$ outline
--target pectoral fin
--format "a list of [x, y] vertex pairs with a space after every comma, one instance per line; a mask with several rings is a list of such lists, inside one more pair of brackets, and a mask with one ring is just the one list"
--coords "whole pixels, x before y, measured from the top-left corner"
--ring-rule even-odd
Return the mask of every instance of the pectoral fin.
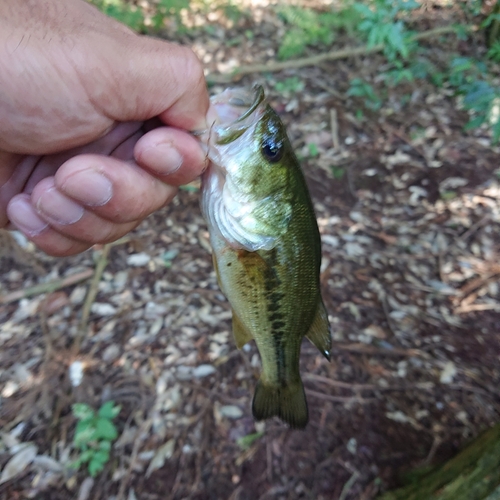
[[331, 333], [327, 313], [322, 301], [320, 299], [316, 313], [312, 323], [306, 336], [319, 350], [324, 355], [327, 360], [330, 360], [331, 340]]
[[237, 348], [240, 349], [247, 343], [253, 339], [251, 334], [241, 321], [233, 310], [232, 317], [232, 325], [233, 333], [235, 340]]

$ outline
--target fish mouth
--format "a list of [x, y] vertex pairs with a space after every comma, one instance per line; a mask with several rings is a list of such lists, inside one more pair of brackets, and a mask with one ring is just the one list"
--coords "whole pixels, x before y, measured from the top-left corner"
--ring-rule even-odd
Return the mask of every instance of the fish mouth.
[[212, 104], [215, 108], [220, 119], [221, 125], [237, 125], [245, 122], [257, 109], [265, 99], [264, 90], [261, 85], [255, 85], [251, 90], [239, 89], [227, 89], [222, 93], [212, 99]]
[[211, 98], [211, 106], [217, 112], [217, 120], [211, 124], [209, 129], [190, 132], [195, 136], [199, 137], [200, 141], [210, 148], [210, 146], [224, 145], [233, 142], [247, 131], [261, 116], [265, 99], [264, 88], [260, 85], [255, 85], [250, 89], [227, 89], [221, 93]]

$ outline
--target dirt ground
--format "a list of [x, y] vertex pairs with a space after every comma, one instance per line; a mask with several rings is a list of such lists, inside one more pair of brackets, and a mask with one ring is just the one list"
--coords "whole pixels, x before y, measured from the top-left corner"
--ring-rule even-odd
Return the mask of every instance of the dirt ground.
[[[332, 361], [328, 364], [312, 344], [303, 342], [301, 365], [311, 419], [305, 431], [291, 430], [276, 420], [256, 424], [251, 415], [251, 399], [261, 364], [254, 343], [238, 352], [231, 337], [229, 305], [218, 289], [210, 257], [207, 230], [199, 210], [197, 185], [182, 190], [174, 202], [143, 222], [138, 229], [112, 247], [87, 322], [79, 327], [90, 277], [103, 255], [100, 246], [77, 257], [58, 259], [44, 256], [22, 241], [21, 249], [3, 234], [0, 275], [0, 471], [25, 442], [35, 447], [35, 458], [21, 466], [13, 478], [0, 484], [1, 499], [226, 499], [237, 500], [264, 499], [371, 500], [379, 492], [397, 486], [408, 469], [443, 462], [479, 432], [500, 420], [500, 228], [500, 148], [490, 146], [486, 131], [463, 132], [468, 117], [448, 91], [423, 82], [389, 89], [386, 103], [376, 112], [364, 111], [361, 100], [345, 96], [350, 78], [358, 77], [374, 83], [385, 65], [382, 56], [375, 55], [271, 74], [246, 76], [239, 84], [263, 83], [272, 104], [288, 126], [289, 136], [301, 160], [314, 201], [323, 242], [322, 288], [333, 331]], [[276, 18], [258, 10], [232, 27], [214, 23], [214, 30], [180, 40], [191, 44], [210, 72], [223, 71], [234, 60], [246, 63], [272, 59], [282, 26]], [[93, 481], [65, 466], [75, 458], [73, 402], [85, 402], [96, 408], [109, 399], [122, 406], [117, 422], [119, 433], [109, 465]], [[427, 42], [428, 54], [438, 66], [453, 53], [475, 56], [483, 51], [479, 37], [474, 43], [457, 42], [452, 36]], [[73, 285], [19, 299], [14, 292], [67, 277]], [[306, 84], [301, 92], [277, 93], [274, 84], [294, 75]], [[81, 385], [73, 387], [67, 371], [73, 362], [81, 360], [84, 371]], [[424, 30], [449, 21], [427, 15], [418, 21]], [[246, 29], [255, 32], [251, 40], [242, 35]]]

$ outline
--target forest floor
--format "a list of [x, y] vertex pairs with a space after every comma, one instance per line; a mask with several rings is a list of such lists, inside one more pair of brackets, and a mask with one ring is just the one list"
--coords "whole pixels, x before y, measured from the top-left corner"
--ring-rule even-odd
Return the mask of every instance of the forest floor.
[[[312, 344], [303, 341], [301, 367], [311, 418], [305, 431], [291, 430], [277, 420], [255, 424], [251, 414], [251, 399], [261, 364], [254, 343], [238, 352], [232, 340], [229, 305], [218, 289], [209, 251], [207, 230], [199, 209], [199, 193], [195, 185], [182, 190], [172, 204], [151, 216], [126, 238], [112, 246], [82, 339], [79, 326], [89, 280], [59, 290], [15, 300], [14, 292], [62, 278], [90, 277], [103, 253], [99, 247], [72, 258], [50, 258], [24, 244], [24, 248], [2, 246], [0, 277], [0, 471], [23, 446], [31, 446], [34, 454], [0, 488], [0, 498], [74, 499], [262, 499], [371, 500], [381, 491], [397, 486], [406, 470], [442, 462], [477, 434], [500, 420], [500, 210], [499, 147], [491, 147], [485, 131], [463, 132], [468, 117], [448, 91], [423, 82], [390, 88], [386, 103], [377, 111], [360, 114], [361, 100], [346, 95], [350, 80], [356, 77], [373, 82], [385, 64], [382, 56], [376, 54], [275, 73], [246, 75], [238, 85], [264, 84], [270, 101], [287, 126], [290, 139], [301, 160], [316, 210], [323, 243], [322, 292], [333, 330], [332, 362], [326, 362]], [[258, 9], [231, 27], [215, 23], [212, 31], [179, 38], [194, 47], [209, 72], [224, 71], [233, 63], [263, 62], [275, 56], [282, 23], [274, 16]], [[109, 464], [93, 481], [64, 467], [76, 455], [72, 445], [76, 421], [70, 407], [82, 401], [96, 408], [109, 399], [122, 406], [116, 422], [119, 432]], [[480, 39], [461, 43], [453, 35], [424, 43], [437, 66], [455, 53], [474, 56], [484, 50]], [[294, 76], [305, 84], [302, 91], [276, 92], [275, 83]], [[79, 387], [72, 386], [67, 370], [74, 361], [82, 361], [83, 378]], [[452, 22], [429, 14], [418, 20], [422, 30]], [[352, 45], [353, 41], [339, 37], [334, 46]]]

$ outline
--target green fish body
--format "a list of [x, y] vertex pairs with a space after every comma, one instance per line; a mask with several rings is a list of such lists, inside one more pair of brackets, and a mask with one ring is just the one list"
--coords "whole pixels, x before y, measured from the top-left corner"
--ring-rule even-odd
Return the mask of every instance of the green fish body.
[[308, 420], [307, 404], [299, 370], [299, 360], [302, 337], [307, 336], [329, 360], [331, 338], [327, 315], [321, 298], [319, 276], [321, 257], [321, 242], [313, 207], [299, 163], [293, 152], [280, 118], [265, 101], [262, 87], [255, 87], [250, 96], [245, 91], [227, 90], [212, 101], [221, 118], [208, 133], [208, 153], [211, 163], [203, 177], [201, 207], [209, 228], [214, 263], [220, 287], [231, 305], [233, 314], [233, 331], [238, 349], [254, 338], [262, 360], [262, 375], [256, 387], [252, 407], [254, 417], [259, 420], [277, 416], [294, 428], [304, 428]]

